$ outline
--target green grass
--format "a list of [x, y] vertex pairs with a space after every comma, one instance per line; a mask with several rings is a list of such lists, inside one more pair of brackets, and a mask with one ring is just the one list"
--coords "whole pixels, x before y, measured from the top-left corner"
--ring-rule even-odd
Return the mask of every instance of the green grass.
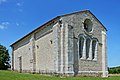
[[107, 78], [103, 78], [89, 77], [66, 77], [62, 78], [53, 76], [48, 76], [37, 74], [22, 73], [21, 73], [9, 71], [4, 71], [0, 70], [0, 80], [120, 80], [120, 76], [109, 77]]

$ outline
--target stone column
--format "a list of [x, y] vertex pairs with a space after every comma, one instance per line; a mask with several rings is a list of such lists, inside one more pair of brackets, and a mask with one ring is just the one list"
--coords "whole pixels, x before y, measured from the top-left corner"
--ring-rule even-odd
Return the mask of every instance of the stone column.
[[74, 66], [73, 64], [74, 68], [73, 66], [74, 70], [74, 75], [75, 77], [78, 73], [79, 70], [80, 72], [79, 67], [79, 52], [78, 48], [79, 50], [78, 42], [78, 38], [75, 37], [75, 34], [73, 34], [74, 38], [73, 39], [74, 43], [73, 41], [74, 45], [73, 43], [74, 54], [73, 52], [74, 56]]
[[73, 46], [74, 48], [73, 40], [74, 36], [73, 38], [73, 26], [72, 25], [68, 25], [68, 44], [67, 42], [68, 46], [68, 73], [72, 75], [73, 75], [74, 71], [73, 71], [74, 57], [74, 50]]
[[[86, 39], [84, 38], [83, 50], [82, 54], [82, 58], [80, 59], [86, 59]], [[79, 47], [78, 46], [78, 48], [79, 48]]]
[[68, 72], [68, 24], [66, 22], [65, 27], [65, 31], [64, 35], [65, 33], [64, 37], [65, 35], [64, 44], [64, 52], [65, 50], [63, 59], [64, 63], [64, 69], [63, 69], [65, 74], [66, 73]]
[[64, 47], [64, 27], [62, 23], [61, 26], [61, 58], [60, 69], [60, 73], [63, 74], [63, 59]]
[[30, 42], [31, 44], [31, 49], [33, 56], [32, 54], [33, 58], [33, 71], [31, 72], [35, 73], [36, 71], [36, 60], [35, 47], [35, 38], [34, 34], [32, 35], [31, 36]]
[[103, 74], [102, 77], [108, 77], [108, 71], [106, 70], [107, 68], [107, 64], [106, 66], [107, 62], [107, 60], [106, 57], [107, 59], [106, 53], [107, 55], [106, 50], [107, 52], [106, 47], [107, 49], [106, 40], [106, 32], [102, 31], [102, 70]]
[[58, 73], [58, 69], [59, 65], [58, 67], [58, 61], [59, 61], [58, 57], [60, 54], [60, 43], [59, 45], [60, 39], [60, 33], [59, 35], [60, 31], [60, 27], [59, 23], [57, 23], [53, 26], [53, 30], [54, 40], [54, 50], [53, 48], [54, 52], [54, 69], [56, 73]]
[[88, 60], [92, 60], [92, 40], [90, 40], [90, 44], [89, 51], [89, 55], [88, 53], [89, 57]]

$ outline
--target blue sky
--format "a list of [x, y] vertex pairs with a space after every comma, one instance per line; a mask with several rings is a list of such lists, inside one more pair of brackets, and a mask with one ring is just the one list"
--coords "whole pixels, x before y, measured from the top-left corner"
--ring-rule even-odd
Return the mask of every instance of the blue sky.
[[113, 66], [120, 66], [120, 46], [119, 48], [120, 42], [120, 14], [120, 0], [0, 0], [0, 43], [8, 48], [10, 53], [11, 53], [11, 48], [9, 47], [10, 45], [11, 44], [36, 28], [49, 20], [59, 15], [78, 11], [83, 10], [89, 10], [99, 19], [108, 30], [108, 66], [112, 67]]

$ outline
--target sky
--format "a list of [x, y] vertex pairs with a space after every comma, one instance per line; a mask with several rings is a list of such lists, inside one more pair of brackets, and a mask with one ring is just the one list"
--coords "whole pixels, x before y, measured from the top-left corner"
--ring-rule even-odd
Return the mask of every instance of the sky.
[[0, 0], [0, 44], [6, 46], [9, 51], [9, 52], [11, 56], [11, 50], [10, 45], [27, 34], [41, 25], [53, 18], [59, 15], [64, 15], [62, 14], [70, 13], [83, 10], [90, 10], [103, 24], [107, 29], [108, 30], [107, 34], [108, 48], [108, 66], [111, 67], [120, 66], [120, 26], [120, 0]]

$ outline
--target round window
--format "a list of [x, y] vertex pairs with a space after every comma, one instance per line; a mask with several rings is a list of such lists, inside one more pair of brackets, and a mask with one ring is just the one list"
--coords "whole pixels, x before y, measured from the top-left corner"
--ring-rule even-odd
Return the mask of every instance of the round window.
[[92, 27], [93, 25], [90, 19], [86, 19], [84, 22], [84, 28], [87, 32], [91, 32], [92, 31]]

